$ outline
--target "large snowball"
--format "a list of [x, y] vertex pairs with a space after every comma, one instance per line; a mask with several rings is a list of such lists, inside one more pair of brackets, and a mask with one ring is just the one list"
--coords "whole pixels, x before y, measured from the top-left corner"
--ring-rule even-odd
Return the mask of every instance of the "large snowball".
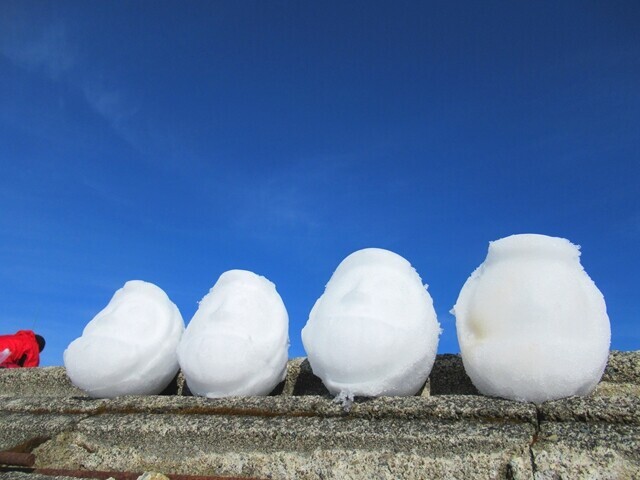
[[302, 332], [302, 339], [314, 374], [320, 377], [332, 394], [372, 396], [415, 394], [425, 382], [431, 370], [435, 358], [440, 330], [431, 298], [417, 273], [407, 260], [392, 252], [383, 249], [369, 248], [352, 253], [339, 265], [327, 285], [324, 294], [318, 299]]
[[277, 384], [285, 379], [288, 355], [288, 315], [282, 300], [276, 290], [275, 285], [265, 278], [249, 271], [233, 270], [223, 273], [210, 291], [201, 301], [198, 309], [188, 326], [178, 349], [179, 361], [190, 390], [195, 394], [212, 398], [232, 396], [265, 395], [271, 392]]
[[565, 239], [531, 234], [512, 236], [490, 243], [487, 259], [467, 280], [452, 311], [456, 317], [457, 332], [465, 368], [475, 386], [484, 394], [522, 401], [541, 402], [573, 395], [585, 395], [592, 391], [601, 377], [607, 361], [610, 342], [610, 325], [603, 296], [581, 266], [579, 248]]
[[171, 381], [178, 371], [178, 364], [176, 350], [184, 329], [184, 323], [181, 314], [162, 289], [150, 283], [136, 280], [128, 282], [115, 293], [109, 304], [87, 324], [81, 337], [73, 341], [64, 352], [64, 362], [68, 375], [73, 383], [93, 397], [114, 397], [120, 395], [140, 395], [160, 393]]

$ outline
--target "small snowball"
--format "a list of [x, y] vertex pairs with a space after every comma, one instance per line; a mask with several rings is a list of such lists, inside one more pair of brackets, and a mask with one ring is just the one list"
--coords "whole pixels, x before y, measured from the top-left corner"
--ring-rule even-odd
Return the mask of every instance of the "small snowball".
[[285, 377], [288, 357], [288, 315], [284, 304], [273, 283], [263, 277], [245, 270], [233, 270], [223, 273], [210, 291], [201, 301], [198, 309], [188, 326], [178, 349], [179, 362], [190, 390], [195, 394], [212, 398], [232, 396], [261, 395], [269, 394]]
[[431, 371], [435, 358], [440, 330], [432, 300], [415, 269], [403, 257], [383, 249], [369, 248], [352, 253], [339, 265], [327, 285], [324, 293], [316, 302], [301, 335], [314, 374], [320, 377], [330, 392], [344, 399], [354, 396], [413, 395], [422, 387]]
[[466, 371], [479, 391], [487, 395], [522, 401], [540, 402], [574, 395], [586, 395], [594, 389], [602, 375], [607, 361], [610, 342], [610, 325], [603, 296], [583, 269], [579, 259], [579, 248], [565, 239], [532, 234], [510, 236], [490, 243], [488, 254], [484, 263], [474, 271], [463, 287], [452, 313], [456, 316], [457, 334]]
[[128, 282], [115, 293], [109, 304], [87, 324], [81, 337], [73, 341], [65, 351], [63, 356], [68, 375], [73, 383], [93, 397], [109, 398], [121, 395], [135, 395], [158, 394], [169, 384], [178, 371], [178, 364], [176, 350], [184, 329], [184, 323], [181, 314], [162, 289], [150, 283], [136, 280]]

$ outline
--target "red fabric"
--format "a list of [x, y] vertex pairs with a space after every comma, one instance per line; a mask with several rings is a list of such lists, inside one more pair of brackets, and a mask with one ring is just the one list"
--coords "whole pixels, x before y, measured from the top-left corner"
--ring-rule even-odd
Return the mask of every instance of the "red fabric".
[[[12, 353], [0, 365], [0, 367], [12, 368], [16, 368], [21, 366], [26, 367], [37, 367], [40, 361], [39, 354], [39, 346], [36, 340], [34, 331], [29, 330], [22, 330], [13, 335], [4, 335], [0, 336], [0, 352], [4, 351], [7, 347]], [[26, 353], [26, 357], [23, 366], [18, 363]]]

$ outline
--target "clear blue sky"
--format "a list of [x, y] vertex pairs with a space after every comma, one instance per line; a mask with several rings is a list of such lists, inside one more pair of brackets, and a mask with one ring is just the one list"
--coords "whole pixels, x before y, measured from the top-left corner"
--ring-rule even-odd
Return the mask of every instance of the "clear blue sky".
[[0, 8], [0, 333], [33, 327], [48, 339], [43, 364], [62, 364], [62, 351], [128, 279], [144, 279], [163, 288], [189, 321], [201, 299], [224, 270], [239, 268], [253, 270], [274, 282], [290, 313], [291, 356], [304, 355], [299, 332], [337, 264], [353, 250], [372, 246], [390, 249], [408, 258], [428, 285], [443, 329], [439, 352], [458, 352], [454, 318], [448, 313], [468, 275], [484, 260], [489, 241], [515, 233], [538, 233], [565, 237], [582, 246], [584, 267], [605, 295], [612, 324], [612, 348], [640, 349], [638, 305], [640, 220], [640, 2], [622, 2], [391, 2], [168, 2], [3, 1]]

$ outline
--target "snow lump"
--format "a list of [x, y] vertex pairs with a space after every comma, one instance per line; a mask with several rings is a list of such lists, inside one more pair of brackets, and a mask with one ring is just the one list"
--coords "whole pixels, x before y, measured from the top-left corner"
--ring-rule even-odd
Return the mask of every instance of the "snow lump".
[[81, 337], [73, 341], [65, 351], [63, 357], [67, 373], [73, 383], [93, 397], [114, 397], [120, 395], [140, 395], [160, 393], [171, 381], [178, 372], [178, 364], [176, 350], [184, 329], [184, 324], [181, 314], [162, 289], [150, 283], [136, 280], [128, 282], [116, 292], [108, 305], [87, 324]]
[[0, 351], [0, 364], [7, 358], [11, 355], [11, 351], [7, 348], [3, 349], [5, 350]]
[[484, 394], [522, 401], [541, 402], [573, 395], [585, 395], [593, 390], [601, 377], [607, 362], [610, 340], [610, 325], [603, 296], [581, 266], [579, 248], [565, 239], [532, 234], [510, 236], [490, 243], [488, 254], [483, 264], [474, 271], [463, 287], [452, 311], [456, 317], [457, 334], [466, 371], [477, 388]]
[[416, 271], [406, 259], [390, 251], [376, 248], [367, 248], [353, 253], [342, 261], [327, 284], [325, 291], [312, 308], [308, 321], [302, 332], [302, 339], [314, 374], [320, 377], [331, 393], [346, 398], [354, 396], [414, 395], [425, 382], [434, 363], [440, 330], [432, 300]]
[[201, 301], [198, 309], [188, 326], [178, 349], [179, 362], [190, 390], [197, 395], [213, 398], [219, 397], [269, 394], [285, 377], [288, 357], [288, 315], [284, 304], [273, 283], [263, 277], [251, 272], [242, 270], [233, 270], [223, 273], [210, 291]]

